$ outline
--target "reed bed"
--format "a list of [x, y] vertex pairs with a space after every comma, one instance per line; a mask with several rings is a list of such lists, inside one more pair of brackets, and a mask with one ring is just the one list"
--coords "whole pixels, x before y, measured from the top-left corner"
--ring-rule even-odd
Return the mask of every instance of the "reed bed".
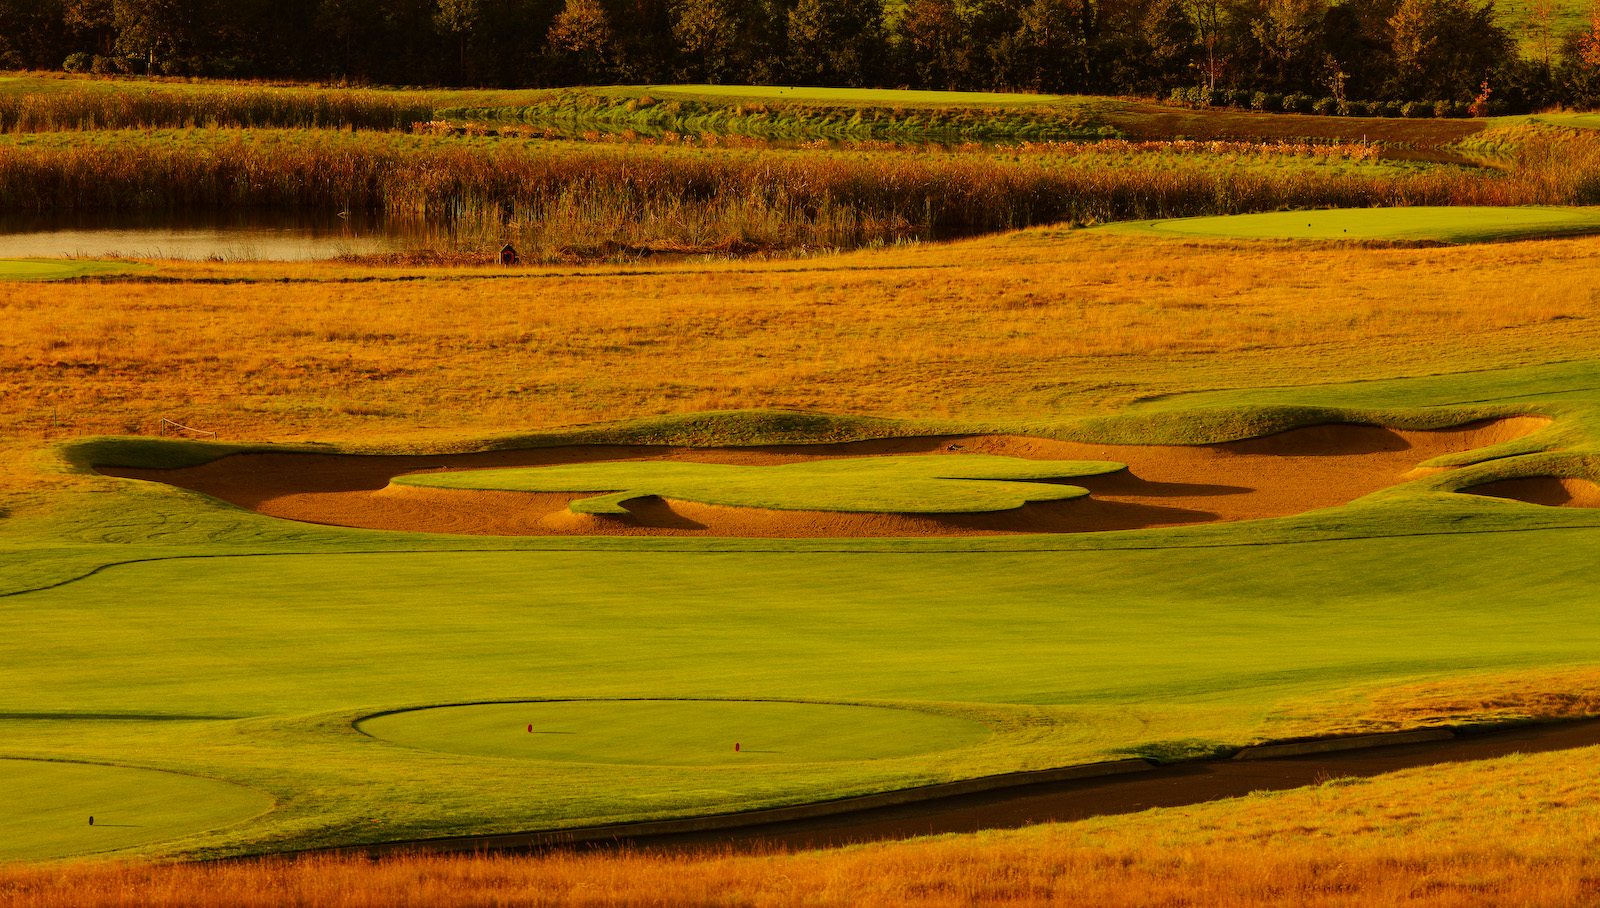
[[[965, 142], [947, 145], [874, 139], [821, 139], [799, 144], [800, 148], [875, 152], [980, 154], [989, 155], [1116, 156], [1153, 154], [1237, 157], [1291, 156], [1373, 161], [1379, 158], [1383, 148], [1377, 144], [1346, 142], [1258, 142], [1215, 140], [1130, 141], [1125, 139], [1102, 139], [1095, 141], [1022, 141], [1014, 143]], [[437, 120], [412, 124], [412, 133], [440, 136], [495, 136], [653, 146], [773, 148], [772, 141], [759, 137], [711, 132], [645, 134], [631, 129], [618, 132], [585, 131], [572, 136], [552, 126], [525, 126]]]
[[785, 247], [813, 244], [849, 247], [942, 231], [993, 232], [1055, 222], [1088, 223], [1324, 206], [1584, 204], [1596, 190], [1599, 153], [1591, 146], [1581, 161], [1561, 149], [1526, 153], [1526, 166], [1505, 175], [1451, 169], [1428, 172], [1338, 170], [1292, 167], [1207, 167], [1203, 156], [1157, 155], [1148, 166], [1126, 166], [1126, 156], [1098, 165], [1094, 156], [869, 154], [576, 147], [563, 143], [392, 141], [409, 137], [321, 132], [269, 143], [244, 132], [209, 143], [128, 134], [118, 141], [0, 145], [0, 207], [14, 211], [208, 209], [251, 207], [364, 211], [491, 226], [491, 233], [543, 246], [676, 244], [691, 247], [730, 242]]
[[554, 259], [599, 250], [839, 247], [852, 248], [903, 239], [996, 232], [1050, 223], [1093, 223], [1304, 208], [1433, 205], [1600, 205], [1600, 137], [1574, 132], [1533, 137], [1506, 170], [1388, 168], [1349, 160], [1330, 167], [1264, 146], [1151, 148], [1115, 141], [1056, 154], [1020, 149], [961, 154], [937, 153], [754, 150], [746, 148], [675, 147], [446, 139], [370, 133], [195, 130], [191, 134], [109, 133], [90, 141], [0, 143], [0, 209], [18, 211], [266, 208], [371, 212], [458, 227], [457, 242], [476, 249], [507, 240], [521, 243], [532, 258]]
[[223, 89], [124, 91], [82, 89], [41, 93], [0, 94], [0, 133], [26, 133], [206, 126], [258, 128], [401, 130], [432, 116], [432, 107], [413, 96], [371, 91], [330, 90], [240, 87]]

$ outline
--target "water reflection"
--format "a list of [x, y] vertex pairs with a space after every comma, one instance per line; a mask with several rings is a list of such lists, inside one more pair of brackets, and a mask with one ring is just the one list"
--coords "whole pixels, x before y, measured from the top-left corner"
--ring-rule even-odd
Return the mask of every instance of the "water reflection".
[[0, 213], [0, 258], [82, 256], [237, 261], [308, 261], [347, 255], [405, 251], [412, 238], [426, 229], [419, 225], [391, 221], [367, 215], [270, 211], [211, 211], [61, 212], [46, 214]]

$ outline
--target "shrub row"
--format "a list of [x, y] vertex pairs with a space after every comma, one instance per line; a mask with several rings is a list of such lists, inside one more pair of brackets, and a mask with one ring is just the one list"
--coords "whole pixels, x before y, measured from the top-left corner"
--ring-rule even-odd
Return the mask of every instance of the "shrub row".
[[1318, 98], [1305, 94], [1281, 94], [1243, 90], [1227, 90], [1194, 87], [1173, 89], [1168, 104], [1196, 108], [1222, 108], [1324, 115], [1329, 116], [1415, 118], [1463, 118], [1473, 116], [1499, 116], [1510, 112], [1504, 101], [1492, 100], [1475, 112], [1472, 103], [1446, 100], [1382, 101], [1340, 101], [1331, 97]]

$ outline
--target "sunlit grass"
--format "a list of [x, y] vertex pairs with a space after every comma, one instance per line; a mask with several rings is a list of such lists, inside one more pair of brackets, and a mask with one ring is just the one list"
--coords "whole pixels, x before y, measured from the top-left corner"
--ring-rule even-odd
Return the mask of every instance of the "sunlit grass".
[[1366, 780], [1334, 779], [1309, 789], [1074, 823], [819, 852], [742, 855], [715, 852], [453, 856], [406, 855], [377, 861], [324, 857], [256, 863], [163, 866], [90, 865], [0, 870], [0, 888], [16, 908], [276, 906], [526, 906], [737, 904], [765, 908], [796, 906], [1105, 906], [1362, 906], [1366, 908], [1478, 908], [1485, 905], [1587, 906], [1594, 902], [1595, 849], [1600, 845], [1600, 811], [1589, 793], [1594, 748], [1571, 753], [1515, 756], [1480, 764], [1434, 766]]
[[347, 436], [450, 431], [504, 431], [638, 415], [747, 407], [819, 409], [848, 414], [982, 419], [1047, 418], [1105, 412], [1146, 396], [1186, 391], [1416, 375], [1512, 366], [1587, 356], [1597, 345], [1600, 240], [1572, 239], [1451, 249], [1387, 249], [1157, 240], [1044, 230], [988, 240], [769, 264], [722, 263], [545, 271], [443, 268], [412, 281], [393, 270], [338, 265], [166, 264], [156, 274], [194, 283], [22, 284], [0, 284], [0, 310], [9, 329], [0, 364], [13, 378], [0, 404], [0, 431], [34, 437], [157, 431], [159, 416], [237, 439]]

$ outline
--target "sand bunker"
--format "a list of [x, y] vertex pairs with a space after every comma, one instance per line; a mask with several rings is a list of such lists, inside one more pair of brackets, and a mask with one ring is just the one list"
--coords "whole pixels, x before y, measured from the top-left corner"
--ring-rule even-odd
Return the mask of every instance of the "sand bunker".
[[[274, 453], [233, 455], [195, 467], [173, 470], [100, 467], [102, 474], [162, 482], [201, 492], [262, 514], [304, 522], [375, 529], [475, 535], [532, 536], [594, 535], [763, 537], [768, 538], [938, 536], [1082, 532], [1172, 526], [1284, 516], [1342, 504], [1405, 480], [1421, 461], [1519, 438], [1550, 423], [1542, 417], [1513, 417], [1437, 431], [1400, 431], [1368, 426], [1336, 425], [1310, 427], [1243, 441], [1207, 446], [1137, 446], [1086, 444], [1020, 436], [934, 437], [887, 439], [843, 444], [704, 449], [658, 446], [572, 446], [459, 455], [369, 456]], [[1042, 459], [1115, 461], [1129, 465], [1123, 472], [1071, 480], [1092, 493], [1087, 499], [1033, 503], [1011, 511], [949, 515], [855, 514], [720, 507], [651, 497], [626, 502], [631, 517], [578, 516], [567, 510], [568, 502], [608, 490], [552, 494], [431, 489], [389, 485], [393, 477], [408, 473], [639, 459], [758, 465], [889, 454], [940, 454], [973, 453]]]
[[1471, 487], [1462, 491], [1472, 494], [1520, 501], [1537, 505], [1583, 508], [1600, 508], [1600, 485], [1588, 480], [1575, 478], [1562, 478], [1546, 476], [1507, 480]]

